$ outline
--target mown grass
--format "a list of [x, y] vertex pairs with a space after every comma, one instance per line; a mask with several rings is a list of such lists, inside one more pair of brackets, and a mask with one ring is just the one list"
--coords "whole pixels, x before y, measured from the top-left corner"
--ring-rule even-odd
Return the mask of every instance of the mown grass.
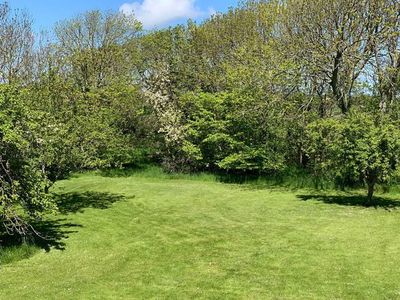
[[363, 207], [363, 195], [288, 189], [281, 187], [222, 183], [207, 174], [190, 176], [180, 175], [171, 176], [155, 169], [125, 172], [117, 171], [82, 174], [57, 184], [54, 191], [60, 206], [60, 214], [47, 222], [41, 229], [53, 240], [40, 250], [0, 266], [0, 298], [7, 299], [189, 299], [193, 298], [214, 299], [390, 299], [400, 298], [400, 233], [400, 211], [396, 193], [380, 198], [380, 205], [376, 207]]

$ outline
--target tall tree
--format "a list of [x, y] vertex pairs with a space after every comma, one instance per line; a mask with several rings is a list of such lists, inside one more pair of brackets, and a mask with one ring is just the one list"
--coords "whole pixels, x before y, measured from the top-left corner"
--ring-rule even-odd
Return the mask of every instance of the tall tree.
[[55, 29], [55, 33], [57, 38], [58, 54], [65, 58], [68, 62], [65, 68], [68, 75], [73, 77], [76, 83], [82, 91], [88, 91], [93, 88], [103, 87], [110, 84], [118, 79], [126, 78], [132, 79], [129, 67], [131, 63], [130, 51], [127, 50], [140, 30], [140, 23], [136, 21], [133, 17], [125, 15], [121, 13], [103, 13], [99, 11], [91, 11], [84, 14], [58, 24]]
[[382, 0], [380, 10], [381, 22], [376, 25], [374, 49], [374, 59], [372, 63], [374, 76], [377, 84], [377, 88], [380, 98], [379, 106], [382, 112], [386, 112], [393, 107], [395, 101], [400, 87], [400, 2], [396, 0]]
[[26, 12], [11, 9], [6, 1], [5, 3], [0, 3], [0, 83], [7, 83], [14, 82], [18, 80], [26, 82], [31, 79], [32, 74], [31, 74], [33, 58], [34, 35], [32, 29], [32, 22]]
[[328, 87], [342, 113], [347, 114], [351, 108], [354, 89], [373, 53], [374, 36], [380, 19], [378, 1], [358, 0], [318, 0], [314, 1], [302, 0], [288, 0], [285, 9], [282, 27], [282, 33], [287, 42], [287, 48], [304, 66], [304, 71], [317, 85], [318, 91], [322, 94], [326, 93]]

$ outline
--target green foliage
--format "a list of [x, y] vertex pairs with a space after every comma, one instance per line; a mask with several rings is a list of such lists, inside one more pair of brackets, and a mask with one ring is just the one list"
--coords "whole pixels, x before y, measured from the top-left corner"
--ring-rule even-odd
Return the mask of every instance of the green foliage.
[[248, 95], [243, 95], [232, 93], [211, 94], [207, 93], [188, 93], [182, 97], [180, 103], [185, 122], [185, 141], [182, 150], [191, 160], [196, 168], [221, 169], [233, 171], [267, 172], [281, 170], [284, 166], [284, 142], [285, 134], [283, 128], [276, 126], [278, 121], [271, 113], [266, 105]]
[[63, 58], [62, 64], [70, 70], [67, 75], [68, 80], [72, 79], [76, 88], [83, 92], [91, 91], [92, 89], [101, 88], [114, 83], [122, 82], [131, 82], [131, 78], [129, 78], [129, 59], [132, 59], [131, 54], [135, 52], [135, 47], [131, 44], [141, 27], [139, 23], [134, 17], [128, 16], [122, 13], [104, 12], [95, 10], [86, 12], [71, 19], [60, 22], [55, 26], [54, 32], [57, 39], [56, 50], [56, 55]]
[[52, 183], [76, 171], [140, 165], [146, 162], [157, 162], [170, 172], [214, 171], [231, 175], [247, 176], [266, 175], [274, 178], [297, 169], [300, 175], [313, 173], [320, 181], [333, 178], [343, 186], [362, 183], [368, 185], [370, 199], [376, 183], [388, 183], [397, 172], [399, 103], [400, 45], [400, 21], [398, 1], [317, 0], [259, 1], [247, 0], [221, 14], [216, 14], [197, 25], [194, 21], [161, 30], [143, 31], [134, 16], [116, 12], [90, 11], [57, 24], [52, 35], [40, 37], [37, 47], [33, 47], [31, 23], [27, 15], [14, 11], [6, 4], [0, 4], [0, 54], [0, 83], [13, 82], [14, 88], [2, 86], [3, 102], [0, 112], [3, 123], [1, 130], [3, 174], [1, 187], [5, 198], [0, 207], [4, 216], [14, 215], [23, 220], [23, 232], [28, 227], [29, 219], [39, 218], [53, 206], [45, 195]]
[[20, 92], [13, 87], [1, 84], [0, 89], [0, 192], [0, 234], [4, 233], [25, 235], [31, 232], [30, 220], [37, 220], [50, 211], [54, 210], [55, 206], [51, 199], [46, 196], [45, 192], [49, 183], [44, 172], [41, 168], [39, 156], [37, 154], [37, 150], [40, 146], [40, 137], [34, 132], [35, 122], [32, 112], [28, 111], [21, 101], [21, 95], [24, 91]]
[[117, 110], [122, 104], [117, 93], [112, 98], [107, 91], [101, 90], [86, 93], [74, 92], [71, 96], [68, 90], [71, 86], [61, 84], [48, 92], [40, 87], [30, 93], [30, 97], [26, 97], [25, 103], [35, 111], [38, 126], [34, 129], [40, 137], [40, 146], [38, 150], [44, 170], [51, 181], [66, 177], [72, 171], [104, 167], [117, 166], [131, 162], [133, 151], [129, 137], [123, 134], [124, 124], [119, 123], [125, 111]]
[[388, 183], [398, 171], [400, 156], [400, 130], [397, 123], [392, 123], [385, 118], [373, 117], [363, 114], [356, 114], [345, 118], [320, 120], [315, 122], [308, 127], [308, 153], [314, 168], [314, 173], [318, 177], [329, 174], [335, 177], [345, 184], [348, 181], [360, 181], [368, 186], [369, 190], [369, 197], [372, 198], [373, 189], [376, 183]]

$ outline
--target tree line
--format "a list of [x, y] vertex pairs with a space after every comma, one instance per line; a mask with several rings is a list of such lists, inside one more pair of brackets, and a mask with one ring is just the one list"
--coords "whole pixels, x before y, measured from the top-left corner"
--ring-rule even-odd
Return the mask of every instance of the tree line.
[[199, 24], [192, 21], [165, 29], [145, 31], [134, 17], [115, 12], [90, 11], [58, 23], [50, 33], [33, 33], [32, 21], [26, 12], [13, 9], [6, 3], [0, 4], [0, 221], [0, 233], [26, 235], [35, 231], [32, 223], [57, 208], [48, 192], [53, 183], [75, 171], [129, 166], [144, 162], [158, 163], [169, 172], [205, 171], [270, 175], [282, 173], [289, 169], [301, 169], [318, 179], [328, 178], [340, 185], [365, 185], [368, 189], [368, 201], [372, 201], [376, 183], [389, 183], [397, 177], [400, 154], [399, 100], [400, 80], [400, 0], [251, 0], [242, 2], [225, 13], [216, 14]]

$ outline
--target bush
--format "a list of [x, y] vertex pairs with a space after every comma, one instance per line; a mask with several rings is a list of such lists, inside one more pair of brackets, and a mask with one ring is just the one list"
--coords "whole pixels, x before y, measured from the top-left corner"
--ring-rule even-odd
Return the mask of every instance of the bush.
[[317, 121], [309, 125], [307, 132], [308, 136], [308, 153], [316, 178], [320, 178], [326, 175], [331, 176], [345, 183], [351, 181], [358, 181], [364, 184], [368, 187], [368, 204], [372, 203], [374, 188], [377, 183], [386, 183], [395, 176], [398, 170], [400, 159], [400, 132], [398, 124], [391, 122], [387, 119], [379, 116], [375, 118], [369, 115], [363, 114], [350, 115], [350, 116], [338, 119], [331, 118]]
[[44, 172], [41, 169], [36, 149], [40, 145], [39, 140], [34, 133], [35, 124], [30, 112], [21, 103], [20, 98], [22, 93], [11, 87], [6, 85], [0, 86], [0, 201], [0, 218], [1, 226], [0, 230], [9, 234], [28, 235], [34, 229], [29, 225], [32, 220], [38, 220], [46, 213], [55, 209], [55, 205], [50, 198], [46, 196], [46, 190], [49, 183]]

